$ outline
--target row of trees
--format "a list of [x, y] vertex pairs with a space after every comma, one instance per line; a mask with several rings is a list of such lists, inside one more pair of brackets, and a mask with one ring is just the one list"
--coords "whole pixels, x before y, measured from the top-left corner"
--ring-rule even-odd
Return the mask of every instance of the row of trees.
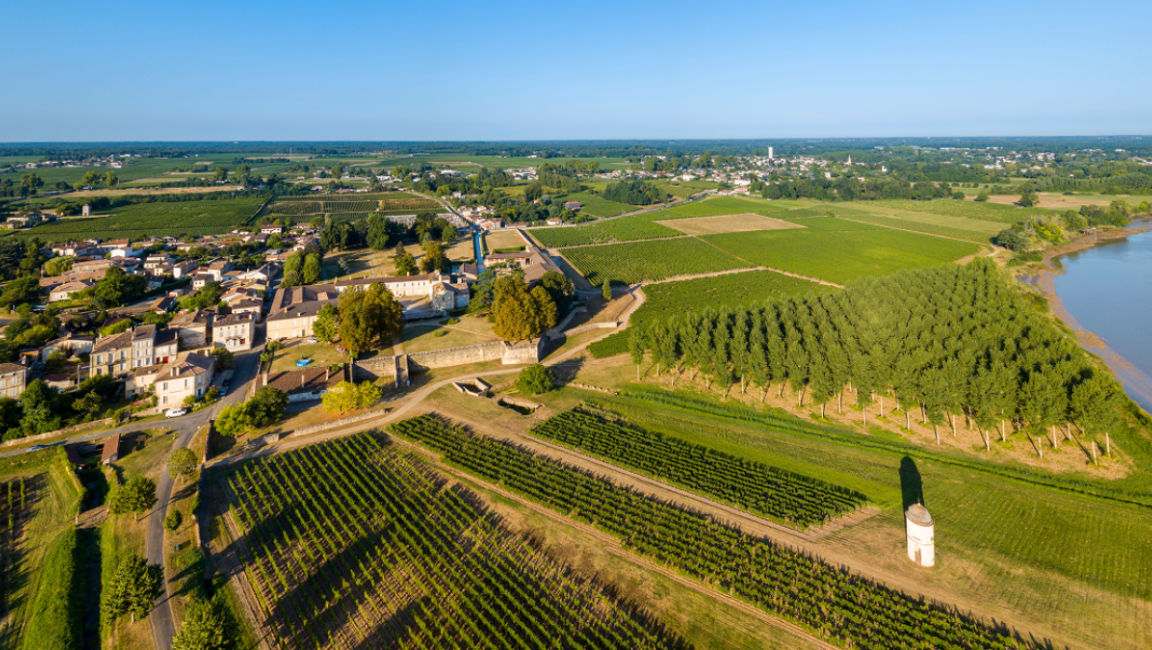
[[1075, 422], [1084, 430], [1101, 432], [1115, 423], [1118, 389], [1111, 377], [1094, 369], [1082, 351], [1046, 319], [1034, 312], [1003, 280], [992, 261], [980, 260], [962, 268], [941, 267], [864, 281], [841, 292], [776, 302], [757, 307], [692, 312], [634, 331], [629, 346], [637, 364], [647, 354], [663, 369], [687, 368], [724, 387], [756, 385], [766, 394], [774, 385], [782, 396], [785, 386], [796, 392], [799, 406], [807, 400], [824, 408], [833, 399], [841, 410], [846, 392], [861, 408], [889, 397], [903, 411], [910, 427], [910, 412], [917, 408], [934, 429], [946, 424], [955, 432], [957, 414], [976, 424], [988, 445], [988, 432], [997, 428], [1005, 437], [1007, 420], [1033, 430], [1051, 430], [1054, 440], [1056, 425]]
[[640, 180], [632, 180], [609, 184], [605, 189], [602, 195], [604, 199], [612, 201], [634, 205], [647, 205], [665, 202], [668, 197], [667, 193], [654, 185]]

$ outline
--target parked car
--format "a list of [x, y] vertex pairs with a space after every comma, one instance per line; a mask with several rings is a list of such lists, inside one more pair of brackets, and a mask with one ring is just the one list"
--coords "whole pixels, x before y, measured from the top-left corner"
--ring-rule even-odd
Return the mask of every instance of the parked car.
[[307, 339], [308, 344], [309, 343], [318, 343], [318, 339], [314, 337], [311, 337]]
[[185, 408], [173, 408], [175, 409], [170, 409], [165, 412], [166, 418], [172, 418], [182, 416], [188, 413], [188, 410]]

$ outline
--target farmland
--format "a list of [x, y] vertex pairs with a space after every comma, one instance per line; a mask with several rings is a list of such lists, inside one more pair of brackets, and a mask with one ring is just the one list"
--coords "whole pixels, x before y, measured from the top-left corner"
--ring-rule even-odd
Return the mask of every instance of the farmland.
[[[750, 271], [710, 277], [652, 284], [644, 286], [645, 302], [631, 315], [630, 326], [640, 326], [652, 321], [688, 311], [727, 306], [748, 305], [782, 297], [832, 291], [832, 287], [769, 271]], [[603, 357], [626, 352], [629, 330], [623, 330], [593, 344], [589, 347], [594, 356]]]
[[874, 215], [851, 216], [852, 220], [876, 225], [905, 230], [977, 243], [988, 243], [992, 236], [988, 233], [928, 223], [922, 221]]
[[731, 270], [751, 266], [696, 238], [682, 238], [567, 249], [564, 256], [585, 275], [591, 283], [598, 286], [606, 279], [618, 284], [628, 284], [645, 281], [656, 281], [682, 275], [695, 275], [712, 272]]
[[583, 205], [579, 213], [601, 218], [613, 217], [641, 209], [645, 206], [637, 206], [608, 200], [587, 192], [580, 192], [555, 197], [554, 201], [561, 203], [569, 201], [578, 201]]
[[929, 266], [953, 261], [977, 252], [980, 248], [974, 244], [943, 239], [926, 235], [890, 230], [861, 230], [853, 232], [831, 232], [805, 228], [801, 230], [769, 231], [708, 236], [704, 239], [731, 254], [759, 265], [838, 283], [847, 283], [864, 277], [890, 274], [901, 270]]
[[[550, 647], [682, 648], [683, 642], [648, 624], [643, 614], [611, 598], [595, 584], [573, 576], [486, 513], [473, 494], [460, 487], [449, 488], [423, 466], [363, 434], [245, 465], [230, 476], [230, 485], [240, 501], [235, 514], [242, 526], [262, 611], [274, 628], [280, 648], [350, 648], [369, 647], [436, 648], [457, 646], [457, 639], [483, 639], [488, 648]], [[306, 474], [315, 478], [302, 487], [295, 478]]]
[[64, 241], [96, 237], [104, 239], [128, 238], [135, 239], [156, 236], [208, 235], [225, 233], [248, 223], [266, 199], [259, 198], [140, 203], [119, 207], [105, 215], [98, 215], [88, 218], [69, 218], [17, 232], [13, 236], [24, 238], [37, 237], [46, 242]]
[[582, 409], [573, 409], [557, 415], [532, 429], [533, 435], [552, 440], [657, 478], [736, 505], [745, 510], [781, 522], [802, 527], [824, 523], [827, 519], [851, 512], [867, 501], [863, 494], [802, 475], [759, 463], [748, 463], [732, 456], [603, 417]]
[[681, 232], [639, 217], [632, 216], [603, 222], [571, 227], [538, 228], [525, 231], [545, 248], [556, 248], [580, 245], [610, 243], [681, 236]]
[[797, 228], [803, 226], [791, 222], [755, 214], [734, 214], [729, 215], [668, 220], [655, 222], [689, 235], [699, 235], [762, 230], [771, 230]]
[[665, 210], [661, 210], [650, 213], [644, 216], [653, 220], [660, 220], [716, 216], [746, 213], [766, 214], [779, 212], [780, 208], [764, 201], [743, 199], [728, 197], [715, 197], [691, 203], [671, 207]]
[[396, 215], [413, 214], [424, 211], [440, 211], [444, 208], [437, 201], [420, 196], [401, 192], [391, 192], [379, 194], [365, 194], [339, 195], [333, 198], [323, 197], [282, 197], [267, 206], [261, 215], [299, 217], [307, 217], [323, 214], [365, 214], [376, 212], [386, 215]]
[[[710, 584], [781, 617], [798, 622], [822, 638], [842, 644], [873, 648], [925, 647], [940, 648], [1033, 648], [1039, 644], [1012, 636], [1009, 630], [995, 628], [952, 608], [912, 596], [764, 538], [748, 534], [694, 511], [681, 508], [508, 443], [464, 432], [428, 415], [393, 424], [389, 431], [439, 452], [451, 463], [572, 518], [620, 538], [623, 545], [638, 554]], [[785, 592], [799, 597], [782, 598]]]
[[1022, 223], [1030, 217], [1052, 214], [1053, 210], [1038, 208], [1025, 208], [997, 203], [947, 199], [928, 201], [902, 200], [893, 199], [874, 202], [875, 206], [900, 209], [946, 216], [996, 222], [1004, 224]]

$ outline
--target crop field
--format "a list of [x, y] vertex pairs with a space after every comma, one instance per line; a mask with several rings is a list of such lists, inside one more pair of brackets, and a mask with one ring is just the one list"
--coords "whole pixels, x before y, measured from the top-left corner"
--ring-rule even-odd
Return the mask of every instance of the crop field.
[[771, 214], [780, 212], [780, 208], [767, 202], [727, 197], [712, 197], [704, 200], [683, 205], [676, 206], [650, 213], [644, 216], [653, 220], [662, 220], [717, 216], [752, 213], [759, 214]]
[[668, 193], [678, 198], [685, 199], [704, 190], [715, 189], [719, 184], [711, 181], [677, 181], [675, 182], [658, 182], [655, 184]]
[[703, 239], [728, 252], [756, 264], [842, 284], [865, 277], [890, 274], [902, 270], [951, 262], [979, 251], [977, 244], [950, 240], [920, 234], [885, 229], [832, 232], [807, 228], [787, 231], [768, 231], [709, 236]]
[[[769, 271], [758, 270], [704, 278], [649, 284], [644, 287], [645, 301], [630, 317], [630, 326], [641, 326], [652, 321], [689, 311], [752, 304], [785, 297], [833, 291], [833, 287]], [[595, 357], [604, 357], [627, 353], [630, 328], [611, 335], [592, 344], [589, 349]]]
[[777, 230], [804, 227], [797, 224], [756, 214], [740, 214], [657, 221], [653, 223], [668, 227], [689, 235], [699, 235], [766, 230]]
[[926, 201], [893, 199], [874, 202], [874, 205], [939, 215], [996, 222], [1004, 224], [1022, 223], [1030, 217], [1052, 214], [1053, 210], [1038, 208], [1027, 208], [988, 202], [983, 203], [974, 201], [945, 199]]
[[11, 606], [10, 599], [15, 584], [19, 582], [19, 571], [13, 559], [19, 558], [18, 549], [21, 532], [29, 505], [32, 501], [31, 484], [22, 477], [0, 483], [0, 524], [0, 587], [0, 611], [8, 612]]
[[505, 442], [468, 433], [428, 415], [392, 424], [389, 431], [432, 448], [454, 465], [574, 519], [618, 537], [624, 547], [786, 619], [799, 622], [820, 637], [843, 646], [881, 649], [894, 648], [982, 649], [1037, 648], [1040, 644], [1024, 638], [1014, 638], [1009, 630], [989, 626], [950, 607], [908, 595], [811, 556], [746, 533], [694, 511], [678, 507]]
[[564, 255], [593, 285], [600, 286], [606, 278], [617, 284], [629, 284], [645, 281], [656, 281], [683, 275], [693, 275], [744, 268], [750, 265], [696, 238], [671, 239], [575, 248], [565, 250]]
[[989, 243], [992, 235], [985, 232], [956, 228], [913, 220], [862, 214], [863, 215], [849, 217], [853, 221], [906, 230], [977, 243]]
[[867, 497], [861, 493], [806, 476], [760, 463], [743, 461], [730, 455], [664, 435], [604, 418], [584, 409], [573, 409], [553, 417], [532, 429], [531, 434], [551, 440], [656, 478], [735, 505], [749, 512], [801, 528], [825, 523], [829, 519], [852, 512], [867, 503]]
[[13, 236], [21, 238], [37, 237], [47, 242], [83, 239], [97, 237], [103, 239], [129, 238], [133, 240], [153, 236], [205, 235], [226, 233], [245, 224], [253, 217], [264, 202], [262, 198], [241, 198], [197, 201], [141, 203], [118, 208], [107, 215], [97, 215], [90, 218], [66, 219], [29, 229], [16, 232]]
[[[686, 644], [646, 622], [643, 614], [609, 596], [593, 583], [577, 578], [487, 514], [475, 495], [460, 487], [446, 488], [441, 477], [363, 434], [247, 464], [230, 475], [229, 482], [240, 503], [236, 511], [251, 559], [247, 564], [264, 614], [275, 629], [279, 648], [428, 648], [461, 647], [461, 640], [470, 639], [491, 648], [595, 647], [616, 648], [680, 648]], [[313, 478], [302, 485], [297, 479], [305, 475]]]
[[607, 200], [587, 192], [581, 192], [557, 196], [553, 200], [562, 204], [568, 201], [579, 201], [582, 205], [580, 213], [600, 218], [613, 217], [641, 209], [646, 206], [636, 206], [624, 203]]
[[557, 248], [580, 245], [612, 243], [638, 240], [676, 237], [682, 233], [654, 222], [633, 216], [603, 222], [570, 227], [538, 228], [525, 231], [545, 248]]
[[336, 198], [318, 197], [286, 197], [278, 199], [267, 207], [262, 214], [278, 217], [283, 216], [300, 217], [324, 214], [358, 214], [363, 215], [378, 211], [386, 215], [412, 214], [423, 211], [439, 211], [443, 208], [437, 201], [405, 193], [394, 192], [381, 194], [344, 195]]

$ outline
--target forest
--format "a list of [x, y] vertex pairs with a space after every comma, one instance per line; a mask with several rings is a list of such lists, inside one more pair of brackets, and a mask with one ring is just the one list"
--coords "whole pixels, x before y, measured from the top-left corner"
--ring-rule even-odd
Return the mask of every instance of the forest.
[[799, 401], [843, 409], [845, 397], [862, 407], [889, 396], [904, 412], [908, 425], [914, 409], [939, 433], [939, 426], [956, 428], [958, 415], [976, 424], [988, 447], [991, 433], [1006, 437], [1009, 424], [1042, 435], [1050, 432], [1056, 447], [1056, 426], [1074, 422], [1087, 436], [1105, 434], [1116, 422], [1120, 390], [1109, 374], [1095, 370], [1084, 352], [1007, 284], [991, 261], [978, 260], [964, 267], [937, 267], [860, 281], [841, 292], [775, 301], [754, 308], [696, 311], [653, 323], [632, 333], [629, 343], [634, 362], [639, 363], [646, 353], [663, 369], [698, 374], [727, 390], [737, 384], [743, 392], [752, 384], [765, 395], [774, 387], [781, 395], [786, 386], [796, 392]]

